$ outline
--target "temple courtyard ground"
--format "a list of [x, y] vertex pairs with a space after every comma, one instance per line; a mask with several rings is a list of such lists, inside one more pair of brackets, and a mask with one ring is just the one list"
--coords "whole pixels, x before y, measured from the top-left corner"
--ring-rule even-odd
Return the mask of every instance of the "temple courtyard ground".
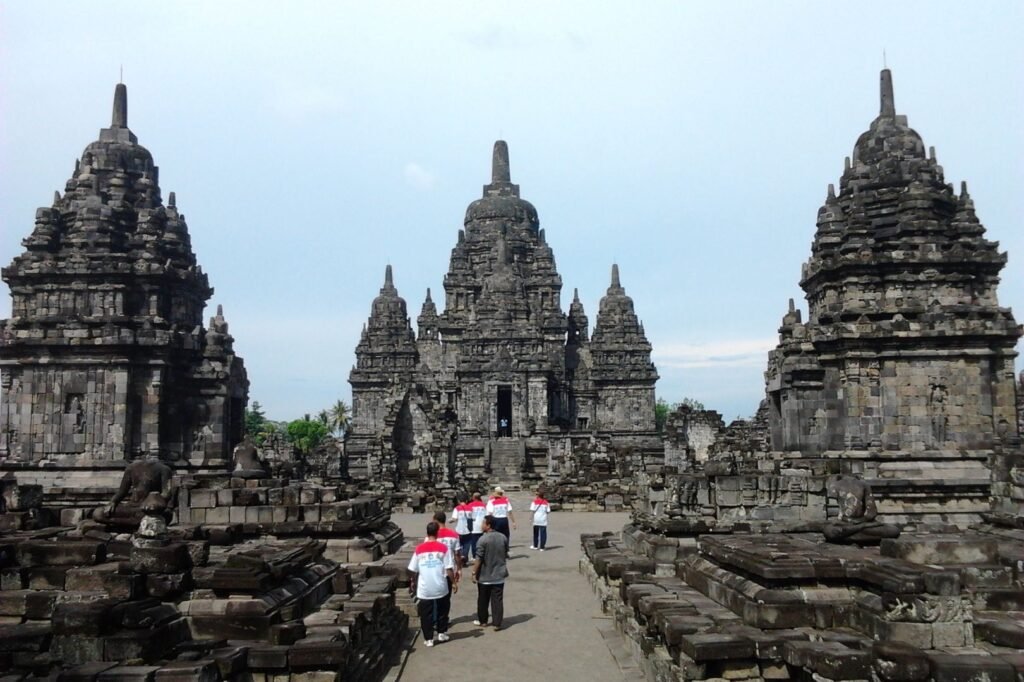
[[[475, 626], [476, 589], [467, 570], [460, 590], [452, 600], [451, 641], [427, 648], [418, 633], [401, 666], [393, 670], [389, 679], [404, 682], [450, 681], [467, 675], [476, 679], [513, 674], [520, 680], [530, 673], [556, 680], [584, 680], [588, 682], [631, 682], [643, 680], [610, 619], [601, 613], [599, 603], [585, 577], [579, 573], [580, 534], [621, 529], [628, 519], [627, 513], [553, 512], [550, 517], [548, 548], [546, 552], [530, 551], [532, 524], [529, 503], [533, 496], [525, 492], [509, 492], [519, 529], [513, 532], [509, 566], [510, 577], [506, 585], [503, 630]], [[430, 514], [396, 514], [391, 518], [400, 526], [410, 542], [422, 537]]]

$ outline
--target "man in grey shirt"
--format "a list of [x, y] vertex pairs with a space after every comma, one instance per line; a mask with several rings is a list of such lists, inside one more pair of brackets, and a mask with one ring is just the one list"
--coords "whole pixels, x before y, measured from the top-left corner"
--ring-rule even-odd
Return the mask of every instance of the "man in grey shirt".
[[480, 625], [488, 625], [488, 606], [492, 615], [491, 623], [496, 631], [501, 629], [503, 617], [503, 601], [504, 583], [508, 576], [507, 562], [508, 556], [508, 541], [502, 533], [494, 531], [494, 517], [488, 514], [484, 519], [484, 532], [477, 544], [475, 561], [472, 574], [478, 588], [477, 617], [473, 624]]

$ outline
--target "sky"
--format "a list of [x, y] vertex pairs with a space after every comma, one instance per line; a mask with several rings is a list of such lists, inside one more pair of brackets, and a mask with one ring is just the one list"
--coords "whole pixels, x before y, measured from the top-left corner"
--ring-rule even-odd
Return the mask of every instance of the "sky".
[[[360, 332], [389, 262], [414, 322], [429, 286], [441, 302], [442, 282], [467, 206], [488, 182], [493, 141], [508, 140], [513, 181], [537, 208], [563, 282], [562, 304], [566, 310], [576, 287], [593, 325], [615, 261], [655, 350], [659, 396], [671, 403], [690, 397], [730, 419], [752, 414], [764, 393], [763, 372], [789, 297], [807, 312], [798, 280], [814, 234], [816, 214], [858, 136], [878, 113], [878, 72], [885, 61], [894, 74], [896, 108], [935, 150], [950, 183], [966, 180], [988, 236], [1010, 254], [999, 291], [1000, 302], [1024, 319], [1024, 242], [1019, 203], [1024, 174], [1023, 4], [1018, 2], [442, 2], [18, 2], [0, 0], [0, 264], [9, 264], [32, 229], [36, 206], [47, 206], [71, 174], [75, 159], [109, 122], [113, 89], [122, 71], [129, 95], [129, 126], [157, 160], [164, 199], [174, 190], [200, 263], [215, 289], [206, 317], [221, 303], [251, 380], [250, 396], [274, 419], [294, 419], [351, 397], [347, 380]], [[10, 316], [9, 291], [0, 289], [0, 318]]]

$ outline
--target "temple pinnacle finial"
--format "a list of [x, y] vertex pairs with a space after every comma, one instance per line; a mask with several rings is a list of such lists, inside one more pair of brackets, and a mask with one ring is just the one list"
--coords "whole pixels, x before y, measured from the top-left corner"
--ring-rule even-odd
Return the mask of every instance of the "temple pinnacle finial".
[[789, 298], [788, 303], [788, 310], [790, 313], [795, 312], [795, 302], [793, 298]]
[[574, 303], [578, 303], [579, 301], [578, 288], [574, 288], [574, 292], [573, 301]]
[[494, 145], [492, 160], [492, 184], [505, 183], [510, 183], [510, 167], [508, 147], [506, 142], [502, 140], [497, 140]]
[[169, 192], [168, 207], [172, 208], [176, 208], [176, 195], [174, 191]]
[[887, 68], [882, 70], [880, 77], [880, 115], [887, 117], [895, 117], [894, 92], [891, 71]]
[[424, 301], [428, 303], [432, 302], [431, 291], [432, 290], [428, 287], [426, 291], [426, 301]]
[[621, 288], [619, 270], [617, 263], [612, 265], [611, 282], [611, 287], [616, 288]]
[[217, 309], [217, 317], [223, 317], [223, 306], [222, 304], [218, 304]]
[[385, 287], [393, 287], [393, 273], [391, 264], [387, 264], [385, 274]]
[[126, 86], [122, 83], [118, 83], [115, 89], [111, 128], [127, 128], [127, 91]]

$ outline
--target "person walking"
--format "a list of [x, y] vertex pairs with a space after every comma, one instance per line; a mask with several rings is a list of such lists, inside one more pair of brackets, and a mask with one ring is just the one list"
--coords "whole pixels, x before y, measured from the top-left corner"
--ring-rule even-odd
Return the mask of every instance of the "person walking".
[[510, 536], [509, 523], [511, 520], [512, 528], [516, 529], [517, 527], [511, 503], [507, 497], [505, 497], [503, 489], [499, 486], [494, 488], [493, 493], [486, 506], [486, 513], [494, 517], [494, 529], [504, 535], [507, 541], [510, 541]]
[[476, 625], [492, 624], [495, 630], [500, 630], [503, 622], [503, 599], [505, 582], [509, 574], [507, 569], [508, 549], [508, 542], [506, 537], [494, 529], [494, 516], [486, 515], [483, 522], [484, 532], [477, 545], [477, 552], [472, 575], [478, 589]]
[[455, 562], [455, 569], [454, 571], [456, 583], [461, 579], [461, 571], [463, 566], [461, 541], [458, 533], [445, 525], [446, 521], [446, 516], [443, 511], [439, 511], [434, 514], [433, 518], [439, 527], [437, 541], [446, 545], [451, 553]]
[[460, 554], [463, 566], [468, 565], [468, 558], [471, 546], [472, 512], [465, 493], [459, 493], [458, 502], [451, 514], [451, 521], [455, 521], [455, 526], [454, 530], [458, 534], [461, 548]]
[[470, 541], [470, 554], [475, 558], [475, 548], [483, 533], [483, 519], [487, 513], [486, 504], [482, 501], [480, 492], [474, 492], [472, 501], [469, 506], [471, 524]]
[[426, 527], [427, 540], [416, 547], [408, 567], [412, 575], [410, 583], [410, 591], [414, 593], [418, 601], [417, 608], [424, 640], [427, 648], [435, 645], [434, 633], [437, 632], [437, 642], [447, 642], [450, 638], [448, 633], [451, 598], [450, 585], [453, 592], [457, 592], [458, 586], [454, 573], [455, 561], [447, 545], [437, 540], [439, 525], [432, 521]]
[[530, 509], [533, 513], [533, 543], [529, 549], [536, 549], [540, 551], [545, 551], [547, 536], [548, 516], [550, 512], [550, 503], [542, 496], [542, 490], [538, 489], [537, 496], [531, 504]]

